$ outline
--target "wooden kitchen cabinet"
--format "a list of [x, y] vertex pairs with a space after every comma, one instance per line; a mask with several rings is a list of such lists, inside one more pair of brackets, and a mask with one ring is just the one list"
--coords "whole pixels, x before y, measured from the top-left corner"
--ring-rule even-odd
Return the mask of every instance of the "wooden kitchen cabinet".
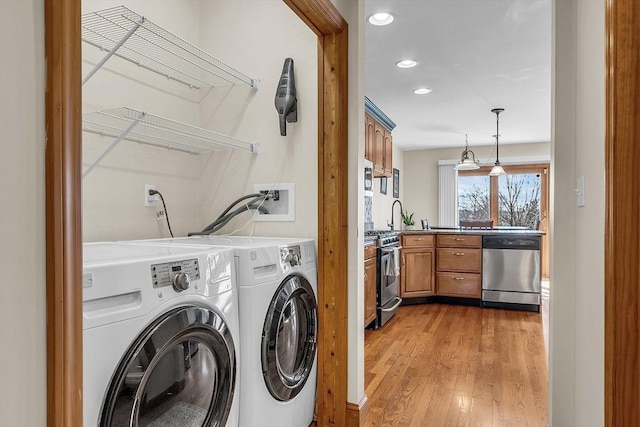
[[374, 163], [374, 156], [375, 122], [373, 118], [369, 114], [365, 114], [365, 159], [369, 160]]
[[454, 234], [456, 235], [437, 235], [436, 241], [437, 261], [437, 295], [471, 298], [481, 298], [482, 241], [482, 236], [476, 235]]
[[392, 136], [391, 132], [386, 129], [384, 131], [384, 137], [383, 148], [384, 152], [383, 167], [383, 176], [391, 177], [393, 173], [392, 162]]
[[377, 289], [376, 258], [376, 244], [365, 246], [364, 278], [364, 327], [368, 326], [373, 321], [376, 319]]
[[373, 171], [374, 177], [379, 177], [388, 176], [385, 173], [385, 145], [384, 147], [385, 139], [385, 129], [382, 125], [377, 122], [374, 122], [374, 129], [373, 152], [373, 160], [374, 166]]
[[404, 298], [425, 297], [435, 295], [435, 262], [434, 235], [402, 235], [401, 266], [401, 276], [400, 297]]
[[392, 143], [393, 145], [392, 131], [395, 127], [395, 123], [388, 117], [374, 104], [369, 99], [365, 97], [365, 158], [373, 162], [373, 177], [392, 177], [393, 173], [392, 158]]

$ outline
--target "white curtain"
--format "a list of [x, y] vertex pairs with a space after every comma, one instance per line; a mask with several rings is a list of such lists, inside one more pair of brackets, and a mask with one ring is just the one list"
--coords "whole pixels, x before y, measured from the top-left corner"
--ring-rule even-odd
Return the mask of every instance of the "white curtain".
[[454, 227], [458, 225], [457, 212], [457, 171], [454, 169], [456, 164], [441, 164], [439, 167], [439, 211], [438, 224], [439, 226]]

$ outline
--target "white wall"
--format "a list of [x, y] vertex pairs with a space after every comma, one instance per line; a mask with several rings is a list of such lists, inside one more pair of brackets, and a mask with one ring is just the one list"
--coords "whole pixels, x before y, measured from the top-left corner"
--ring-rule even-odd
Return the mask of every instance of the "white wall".
[[[553, 160], [552, 172], [554, 192], [552, 199], [553, 218], [551, 284], [550, 375], [551, 427], [575, 426], [594, 427], [604, 425], [604, 209], [605, 201], [604, 182], [605, 74], [604, 51], [605, 43], [604, 20], [605, 2], [601, 0], [556, 0], [555, 17], [556, 22], [555, 47], [556, 51], [555, 100], [555, 128], [552, 146]], [[576, 207], [575, 188], [576, 177], [585, 176], [586, 188], [586, 207]]]
[[349, 233], [347, 238], [349, 243], [348, 254], [348, 381], [347, 401], [359, 405], [364, 397], [364, 318], [364, 247], [363, 243], [364, 227], [363, 221], [364, 209], [364, 196], [362, 183], [364, 178], [363, 162], [364, 158], [364, 61], [364, 1], [339, 0], [334, 2], [337, 8], [348, 23], [349, 39], [349, 78], [348, 107], [349, 121], [348, 138], [349, 142], [348, 153], [348, 167], [349, 171], [348, 184], [349, 201], [348, 212]]
[[[202, 17], [201, 40], [203, 48], [225, 58], [233, 59], [234, 66], [261, 80], [258, 90], [234, 87], [231, 91], [205, 98], [200, 112], [201, 125], [232, 136], [259, 141], [260, 153], [256, 156], [243, 152], [235, 152], [230, 156], [212, 156], [200, 181], [202, 227], [215, 220], [225, 207], [242, 195], [253, 193], [253, 184], [295, 183], [295, 222], [254, 222], [256, 235], [302, 236], [317, 237], [317, 37], [282, 0], [249, 0], [235, 1], [219, 0], [202, 2]], [[287, 124], [287, 136], [280, 135], [277, 113], [274, 104], [274, 98], [284, 61], [288, 57], [293, 58], [298, 105], [298, 122]], [[222, 232], [230, 232], [247, 225], [239, 234], [251, 234], [251, 224], [247, 224], [252, 215], [245, 213], [230, 223]]]
[[45, 249], [45, 192], [44, 188], [45, 118], [44, 101], [45, 83], [44, 36], [44, 10], [42, 0], [0, 1], [0, 126], [0, 385], [0, 426], [46, 426], [46, 368]]
[[[241, 196], [253, 192], [253, 184], [281, 182], [295, 184], [295, 222], [256, 222], [254, 229], [251, 213], [243, 213], [219, 232], [224, 233], [317, 237], [317, 37], [281, 0], [201, 1], [166, 0], [161, 2], [127, 0], [124, 4], [129, 8], [250, 76], [262, 79], [257, 90], [242, 84], [193, 90], [113, 57], [83, 88], [83, 112], [127, 106], [251, 142], [258, 141], [261, 147], [258, 156], [243, 150], [225, 150], [195, 155], [123, 141], [83, 181], [83, 232], [85, 241], [163, 237], [169, 235], [165, 222], [156, 220], [156, 212], [163, 209], [160, 202], [155, 209], [143, 205], [144, 184], [153, 184], [164, 195], [174, 235], [183, 236], [192, 231], [198, 231], [211, 222], [232, 202]], [[287, 137], [281, 137], [273, 99], [285, 57], [294, 58], [298, 106], [298, 123], [288, 124]], [[84, 132], [83, 159], [86, 168], [113, 139]], [[83, 43], [83, 76], [102, 57], [96, 48]], [[83, 13], [118, 5], [123, 1], [83, 0]]]
[[[404, 187], [403, 202], [409, 211], [415, 211], [414, 218], [423, 219], [428, 219], [430, 225], [438, 225], [438, 215], [439, 191], [438, 162], [442, 160], [459, 160], [464, 147], [462, 146], [457, 148], [433, 149], [409, 151], [404, 152], [404, 168], [401, 191]], [[543, 158], [549, 159], [550, 153], [550, 143], [533, 143], [531, 144], [513, 144], [500, 146], [500, 156], [502, 164], [508, 164], [511, 159], [524, 161]], [[491, 146], [470, 146], [483, 166], [495, 163], [495, 145]]]
[[[396, 199], [393, 196], [393, 177], [387, 177], [387, 195], [380, 194], [381, 178], [374, 178], [374, 187], [373, 185], [374, 194], [372, 204], [373, 221], [375, 229], [390, 229], [387, 224], [391, 222], [391, 208], [393, 203]], [[400, 181], [399, 192], [399, 197], [404, 209], [412, 213], [414, 209], [411, 203], [407, 203], [405, 193], [409, 188], [412, 185], [405, 180], [406, 172], [404, 167], [403, 152], [395, 145], [393, 145], [392, 162], [392, 167], [399, 170]], [[394, 230], [402, 230], [402, 224], [399, 205], [394, 207]], [[417, 218], [415, 214], [413, 219]]]
[[[156, 220], [156, 212], [162, 210], [160, 202], [156, 208], [143, 206], [144, 184], [154, 184], [165, 198], [174, 234], [183, 235], [200, 225], [199, 198], [199, 180], [208, 154], [198, 156], [151, 146], [123, 141], [83, 179], [83, 240], [88, 241], [161, 237], [169, 235], [165, 222]], [[203, 94], [118, 58], [111, 58], [83, 87], [83, 113], [105, 110], [124, 106], [192, 125], [199, 126], [199, 99]], [[198, 44], [199, 30], [200, 1], [167, 0], [157, 3], [141, 0], [84, 0], [81, 5], [83, 14], [124, 4], [132, 10], [193, 44]], [[103, 137], [83, 131], [83, 165], [85, 169], [115, 140], [111, 137]], [[83, 42], [83, 76], [87, 75], [105, 53]]]

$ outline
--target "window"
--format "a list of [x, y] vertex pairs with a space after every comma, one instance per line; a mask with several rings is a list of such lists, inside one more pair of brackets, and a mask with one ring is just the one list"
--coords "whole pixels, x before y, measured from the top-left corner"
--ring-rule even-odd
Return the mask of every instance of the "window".
[[532, 228], [539, 228], [541, 222], [546, 218], [547, 196], [547, 175], [548, 165], [521, 165], [517, 166], [504, 166], [507, 175], [495, 177], [487, 176], [491, 168], [485, 167], [472, 171], [458, 171], [458, 191], [457, 196], [459, 220], [492, 220], [497, 226], [522, 226]]

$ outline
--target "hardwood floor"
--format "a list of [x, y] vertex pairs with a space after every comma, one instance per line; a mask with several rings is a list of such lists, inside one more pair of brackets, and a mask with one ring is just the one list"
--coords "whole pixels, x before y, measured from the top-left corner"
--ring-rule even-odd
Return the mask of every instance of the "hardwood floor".
[[488, 426], [543, 427], [547, 425], [547, 358], [543, 335], [542, 315], [535, 313], [453, 305], [427, 304], [401, 307], [393, 319], [380, 329], [365, 333], [365, 388], [369, 401], [365, 426], [421, 426], [438, 427], [459, 426], [482, 427]]

